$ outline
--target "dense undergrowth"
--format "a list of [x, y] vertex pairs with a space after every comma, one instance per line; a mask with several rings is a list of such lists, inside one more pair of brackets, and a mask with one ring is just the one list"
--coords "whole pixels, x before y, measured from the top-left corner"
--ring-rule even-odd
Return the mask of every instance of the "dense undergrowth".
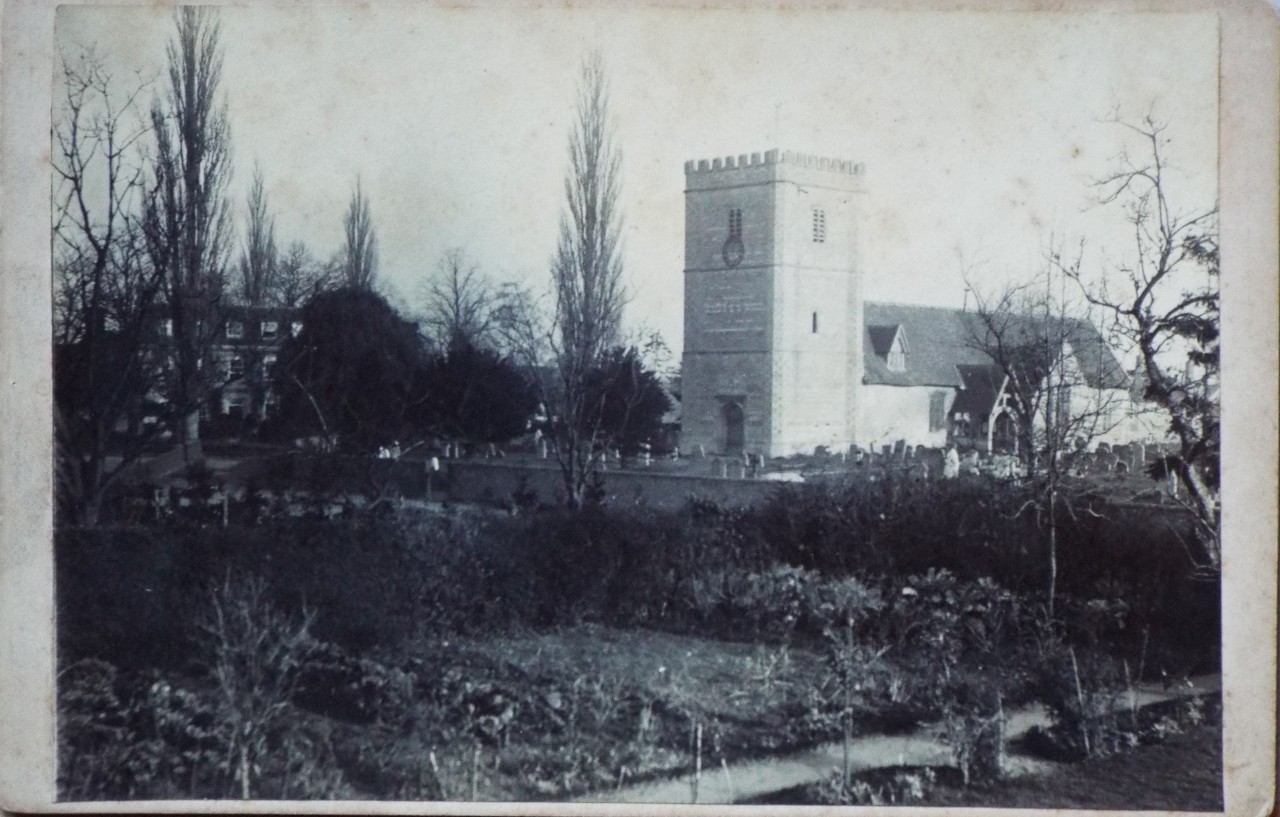
[[[750, 730], [774, 719], [782, 725], [755, 743], [780, 748], [937, 719], [945, 721], [965, 778], [999, 774], [999, 720], [1004, 707], [1033, 700], [1047, 704], [1062, 724], [1090, 723], [1111, 691], [1144, 677], [1212, 670], [1218, 658], [1218, 587], [1192, 577], [1179, 520], [1156, 511], [1099, 507], [1060, 522], [1054, 616], [1046, 614], [1047, 538], [1014, 490], [977, 479], [787, 487], [756, 509], [730, 510], [696, 500], [677, 513], [644, 508], [530, 509], [512, 517], [472, 508], [413, 511], [386, 508], [334, 520], [258, 518], [226, 527], [196, 518], [149, 526], [59, 530], [57, 537], [61, 792], [63, 797], [270, 797], [509, 798], [564, 797], [687, 766], [704, 752], [728, 761], [751, 750]], [[664, 688], [592, 678], [569, 667], [530, 678], [519, 667], [458, 646], [510, 634], [583, 624], [655, 630], [806, 652], [821, 658], [822, 671], [757, 694], [778, 706], [745, 725]]]

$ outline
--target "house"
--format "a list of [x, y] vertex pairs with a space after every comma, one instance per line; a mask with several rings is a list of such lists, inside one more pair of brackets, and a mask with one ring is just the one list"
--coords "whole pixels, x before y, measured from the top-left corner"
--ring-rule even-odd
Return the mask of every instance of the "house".
[[[299, 310], [280, 307], [264, 307], [232, 304], [219, 306], [215, 313], [200, 323], [200, 329], [206, 341], [207, 353], [200, 363], [213, 369], [209, 399], [201, 408], [201, 417], [208, 422], [223, 416], [234, 420], [263, 419], [270, 415], [279, 398], [272, 386], [272, 372], [285, 339], [298, 334], [302, 328]], [[171, 350], [174, 344], [174, 326], [164, 307], [154, 310], [152, 342], [158, 364], [172, 371], [173, 365]]]

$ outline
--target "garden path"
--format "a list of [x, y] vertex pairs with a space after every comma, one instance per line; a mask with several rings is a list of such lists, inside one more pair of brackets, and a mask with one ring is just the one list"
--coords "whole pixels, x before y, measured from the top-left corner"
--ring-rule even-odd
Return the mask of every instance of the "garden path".
[[[578, 799], [582, 802], [733, 804], [823, 780], [843, 765], [843, 744], [834, 742], [792, 754], [735, 764], [704, 768], [695, 785], [694, 774], [689, 773], [669, 779], [622, 787], [612, 792], [598, 792]], [[950, 749], [942, 739], [939, 725], [927, 725], [907, 735], [868, 735], [856, 738], [849, 744], [850, 768], [855, 771], [900, 765], [950, 765]], [[1134, 690], [1134, 707], [1221, 691], [1221, 678], [1217, 675], [1196, 677], [1168, 689], [1156, 684], [1140, 684]], [[1035, 726], [1049, 726], [1048, 712], [1039, 705], [1018, 709], [1010, 714], [1006, 722], [1006, 740], [1017, 739]], [[1009, 756], [1008, 761], [1011, 775], [1035, 773], [1049, 764], [1024, 756]]]

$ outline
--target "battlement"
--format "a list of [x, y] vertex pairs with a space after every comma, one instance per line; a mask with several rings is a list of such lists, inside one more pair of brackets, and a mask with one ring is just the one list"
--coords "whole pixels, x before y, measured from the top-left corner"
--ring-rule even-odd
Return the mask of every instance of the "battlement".
[[865, 165], [847, 160], [840, 160], [798, 152], [773, 149], [768, 151], [718, 157], [711, 159], [690, 160], [685, 163], [685, 175], [712, 173], [770, 165], [784, 164], [853, 176], [863, 176]]

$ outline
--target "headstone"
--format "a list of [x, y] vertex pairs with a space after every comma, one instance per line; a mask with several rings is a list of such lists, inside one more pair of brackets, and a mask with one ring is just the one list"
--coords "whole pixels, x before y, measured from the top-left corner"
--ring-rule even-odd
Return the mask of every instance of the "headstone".
[[1099, 442], [1096, 447], [1096, 454], [1110, 454], [1110, 444], [1103, 442]]
[[917, 460], [926, 466], [930, 476], [936, 478], [944, 475], [945, 467], [945, 453], [942, 449], [925, 447], [921, 447], [917, 449]]
[[1146, 454], [1145, 447], [1142, 442], [1137, 442], [1132, 445], [1132, 468], [1135, 473], [1143, 471], [1146, 466]]
[[968, 452], [961, 458], [960, 469], [960, 473], [972, 474], [976, 474], [980, 472], [979, 463], [979, 456], [977, 450]]
[[887, 444], [882, 446], [882, 456], [885, 461], [889, 460], [892, 456], [892, 446]]
[[905, 449], [905, 439], [899, 439], [894, 442], [892, 452], [896, 460], [897, 459], [902, 459]]
[[944, 455], [944, 463], [942, 473], [944, 479], [952, 479], [958, 477], [960, 470], [960, 458], [957, 450], [953, 447], [948, 447]]
[[910, 445], [906, 445], [904, 449], [903, 456], [904, 460], [909, 461], [913, 460], [915, 457], [915, 450], [914, 446]]
[[1121, 459], [1117, 458], [1115, 465], [1115, 473], [1120, 474], [1127, 474], [1130, 469], [1130, 464], [1128, 460]]
[[1006, 454], [1002, 454], [993, 456], [991, 467], [992, 475], [998, 478], [1011, 479], [1015, 476], [1015, 469], [1017, 460], [1014, 456]]

